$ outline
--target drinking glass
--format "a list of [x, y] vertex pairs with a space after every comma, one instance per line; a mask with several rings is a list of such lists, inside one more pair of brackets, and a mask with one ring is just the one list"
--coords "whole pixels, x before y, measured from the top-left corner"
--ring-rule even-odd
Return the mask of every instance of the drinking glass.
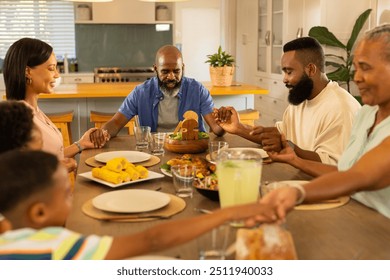
[[196, 167], [193, 165], [175, 165], [171, 167], [171, 169], [173, 180], [175, 191], [177, 196], [182, 197], [188, 197], [192, 198], [193, 194], [193, 186], [195, 178], [196, 172]]
[[150, 137], [151, 127], [147, 126], [135, 126], [134, 128], [134, 132], [136, 139], [136, 149], [139, 150], [143, 150], [148, 149], [149, 143], [151, 136]]
[[[259, 197], [259, 189], [261, 181], [262, 169], [262, 158], [260, 154], [250, 149], [242, 149], [238, 150], [234, 149], [225, 149], [220, 152], [217, 158], [217, 167], [216, 171], [218, 179], [219, 196], [221, 208], [242, 204], [252, 203], [257, 201]], [[239, 226], [243, 223], [233, 223], [231, 224]]]
[[215, 162], [220, 151], [229, 147], [228, 143], [224, 141], [210, 141], [209, 144], [209, 151], [210, 161]]
[[155, 133], [152, 133], [151, 142], [151, 153], [154, 155], [163, 155], [164, 153], [164, 146], [167, 133], [159, 132]]

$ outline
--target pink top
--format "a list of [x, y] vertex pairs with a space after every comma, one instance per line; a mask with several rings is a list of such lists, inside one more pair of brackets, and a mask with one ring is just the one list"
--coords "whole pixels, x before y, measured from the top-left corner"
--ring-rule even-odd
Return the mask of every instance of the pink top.
[[56, 155], [60, 159], [64, 159], [64, 153], [63, 138], [61, 133], [59, 130], [49, 118], [48, 118], [38, 107], [36, 111], [29, 103], [25, 102], [33, 111], [34, 116], [33, 120], [36, 125], [40, 128], [42, 135], [43, 142], [43, 146], [42, 150]]

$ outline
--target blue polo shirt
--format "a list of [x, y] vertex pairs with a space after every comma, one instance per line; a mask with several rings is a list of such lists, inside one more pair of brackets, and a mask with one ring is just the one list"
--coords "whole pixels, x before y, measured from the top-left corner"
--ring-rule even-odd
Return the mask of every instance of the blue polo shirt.
[[[140, 125], [145, 126], [150, 126], [153, 132], [157, 131], [158, 119], [158, 103], [164, 98], [163, 94], [159, 88], [157, 76], [137, 86], [124, 100], [118, 111], [124, 115], [129, 120], [137, 114], [139, 118]], [[179, 120], [183, 120], [183, 115], [186, 111], [191, 110], [196, 112], [200, 118], [198, 119], [199, 127], [199, 131], [205, 131], [205, 128], [202, 116], [212, 113], [214, 105], [213, 101], [209, 92], [202, 84], [193, 79], [189, 78], [183, 77], [181, 86], [178, 95], [179, 100], [178, 117]]]

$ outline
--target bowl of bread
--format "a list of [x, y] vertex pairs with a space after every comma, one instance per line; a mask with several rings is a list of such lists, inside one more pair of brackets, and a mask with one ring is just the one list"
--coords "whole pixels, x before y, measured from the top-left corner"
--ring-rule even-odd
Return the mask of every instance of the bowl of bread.
[[198, 129], [198, 116], [195, 112], [191, 111], [187, 111], [183, 116], [184, 120], [179, 122], [179, 123], [175, 130], [172, 134], [169, 134], [165, 141], [164, 148], [168, 151], [176, 153], [184, 154], [191, 153], [202, 153], [208, 149], [209, 137], [208, 133], [204, 132], [200, 132]]

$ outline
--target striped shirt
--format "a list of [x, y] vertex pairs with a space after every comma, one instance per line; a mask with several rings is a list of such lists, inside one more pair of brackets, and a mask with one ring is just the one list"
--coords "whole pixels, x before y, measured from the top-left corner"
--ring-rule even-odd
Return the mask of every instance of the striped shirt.
[[29, 228], [8, 231], [0, 235], [0, 260], [51, 260], [67, 260], [76, 259], [93, 260], [104, 259], [112, 244], [112, 237], [106, 236], [101, 237], [94, 235], [84, 236], [80, 234], [61, 227], [48, 227], [43, 229], [37, 230]]

